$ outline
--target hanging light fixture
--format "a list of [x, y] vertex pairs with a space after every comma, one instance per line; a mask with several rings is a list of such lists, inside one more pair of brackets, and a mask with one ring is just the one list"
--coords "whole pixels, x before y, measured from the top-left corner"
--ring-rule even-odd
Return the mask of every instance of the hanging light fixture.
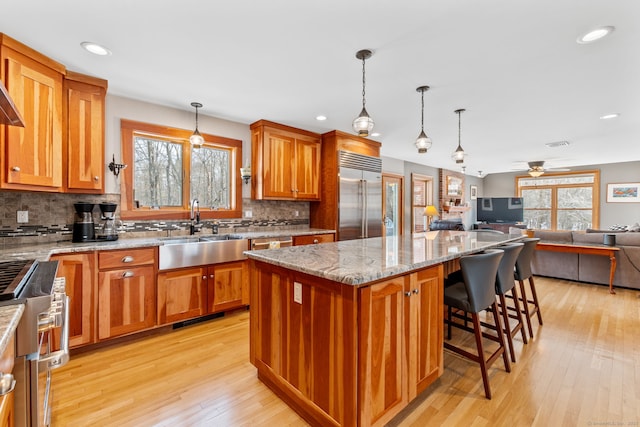
[[454, 111], [456, 112], [454, 113], [458, 114], [459, 119], [458, 134], [458, 144], [457, 148], [453, 154], [452, 156], [456, 163], [459, 164], [464, 162], [464, 159], [465, 153], [461, 146], [460, 138], [461, 130], [461, 121], [460, 117], [462, 112], [467, 111], [464, 109], [458, 109]]
[[195, 120], [195, 124], [196, 124], [194, 133], [189, 138], [191, 145], [195, 147], [200, 147], [204, 144], [204, 139], [201, 135], [198, 129], [198, 108], [200, 108], [204, 105], [198, 102], [192, 102], [190, 105], [196, 109]]
[[365, 77], [365, 60], [372, 56], [372, 51], [364, 49], [366, 50], [361, 50], [356, 53], [356, 58], [362, 60], [362, 109], [358, 117], [354, 119], [352, 125], [355, 132], [362, 137], [367, 137], [374, 127], [374, 121], [368, 114], [365, 107], [366, 100], [365, 97], [365, 86], [366, 82]]
[[415, 145], [418, 150], [418, 153], [426, 153], [432, 145], [432, 140], [428, 137], [424, 131], [424, 92], [429, 90], [429, 86], [421, 86], [416, 89], [416, 91], [421, 93], [421, 132], [416, 140]]

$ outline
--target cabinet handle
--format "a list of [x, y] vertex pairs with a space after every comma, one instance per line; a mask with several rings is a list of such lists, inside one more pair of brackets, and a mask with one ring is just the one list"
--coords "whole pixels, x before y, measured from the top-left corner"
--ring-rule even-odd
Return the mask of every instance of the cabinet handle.
[[15, 166], [11, 168], [11, 171], [16, 172], [20, 172], [21, 169], [19, 168], [21, 167]]
[[134, 272], [130, 271], [126, 271], [122, 273], [122, 278], [129, 278], [134, 277]]
[[419, 288], [418, 290], [417, 288], [413, 290], [414, 295], [415, 294], [418, 294], [419, 292]]
[[210, 279], [214, 279], [214, 275], [212, 273], [209, 277]]
[[207, 280], [207, 276], [205, 275], [203, 275], [202, 278], [203, 280]]
[[94, 181], [98, 182], [99, 180], [99, 176], [94, 176]]
[[131, 256], [126, 256], [122, 258], [121, 262], [124, 263], [130, 263], [134, 261], [134, 258]]
[[408, 297], [412, 296], [411, 295], [411, 292], [407, 291], [406, 293], [405, 291], [405, 296]]
[[315, 244], [319, 243], [319, 240], [318, 239], [314, 239], [313, 242]]

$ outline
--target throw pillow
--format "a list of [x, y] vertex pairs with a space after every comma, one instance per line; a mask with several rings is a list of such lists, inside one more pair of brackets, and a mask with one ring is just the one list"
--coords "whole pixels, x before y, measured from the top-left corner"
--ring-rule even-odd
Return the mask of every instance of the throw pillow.
[[628, 231], [635, 232], [640, 232], [640, 225], [637, 221], [636, 223], [630, 226], [629, 225]]
[[627, 226], [625, 225], [619, 225], [615, 224], [617, 225], [612, 225], [610, 228], [610, 230], [615, 231], [627, 231]]

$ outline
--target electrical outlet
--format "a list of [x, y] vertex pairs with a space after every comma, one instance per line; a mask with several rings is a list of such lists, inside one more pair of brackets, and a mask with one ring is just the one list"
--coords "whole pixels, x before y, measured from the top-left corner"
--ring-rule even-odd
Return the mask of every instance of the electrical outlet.
[[294, 282], [294, 302], [299, 303], [297, 304], [302, 304], [302, 284], [298, 282]]
[[28, 223], [28, 211], [17, 211], [17, 223]]
[[252, 212], [251, 210], [247, 210], [246, 212], [245, 210], [245, 218], [251, 218], [252, 216]]
[[295, 210], [294, 212], [294, 216], [297, 217], [299, 216], [299, 211]]

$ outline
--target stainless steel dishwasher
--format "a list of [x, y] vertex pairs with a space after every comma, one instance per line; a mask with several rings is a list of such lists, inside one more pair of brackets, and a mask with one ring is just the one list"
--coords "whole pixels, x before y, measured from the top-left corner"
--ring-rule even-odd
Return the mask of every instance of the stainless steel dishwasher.
[[279, 236], [281, 237], [276, 237], [253, 239], [251, 241], [251, 250], [274, 249], [292, 246], [293, 242], [292, 236]]

